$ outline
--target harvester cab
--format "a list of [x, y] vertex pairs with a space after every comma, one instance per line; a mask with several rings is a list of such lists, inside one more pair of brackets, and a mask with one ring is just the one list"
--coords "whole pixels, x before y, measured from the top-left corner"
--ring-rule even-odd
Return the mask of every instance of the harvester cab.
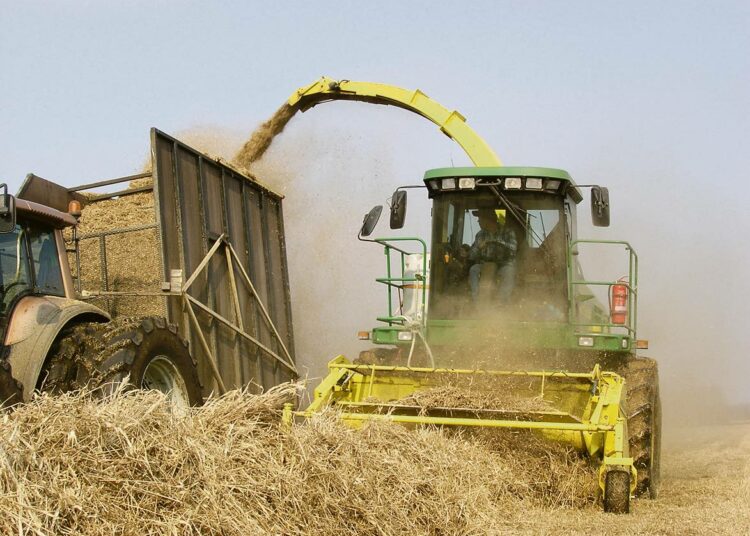
[[[466, 348], [473, 342], [487, 350], [492, 340], [491, 362], [482, 362], [483, 366], [535, 365], [576, 371], [589, 370], [596, 363], [605, 364], [602, 354], [620, 354], [635, 344], [635, 286], [637, 282], [637, 257], [628, 243], [582, 240], [576, 238], [576, 206], [584, 197], [567, 172], [558, 169], [508, 167], [430, 169], [423, 180], [432, 204], [432, 233], [428, 255], [427, 242], [417, 237], [380, 238], [374, 240], [384, 246], [389, 263], [386, 277], [377, 279], [389, 287], [388, 315], [378, 318], [384, 325], [371, 330], [374, 343], [400, 346], [415, 339], [410, 335], [416, 325], [422, 326], [425, 345], [446, 346], [461, 344], [461, 356], [442, 351], [440, 365], [451, 365], [451, 355], [463, 366], [467, 364]], [[580, 244], [624, 247], [630, 258], [623, 281], [585, 281], [578, 258]], [[398, 189], [391, 202], [391, 228], [401, 228], [405, 217], [406, 190]], [[594, 225], [609, 221], [609, 203], [600, 202], [607, 189], [592, 186], [592, 206], [600, 212], [594, 216]], [[595, 297], [594, 286], [603, 287], [618, 300], [616, 314]], [[580, 348], [594, 351], [581, 355]], [[513, 359], [505, 363], [497, 362], [501, 358]]]
[[[566, 442], [589, 456], [598, 466], [604, 509], [613, 512], [628, 512], [631, 494], [656, 494], [659, 475], [660, 411], [655, 361], [636, 357], [637, 256], [628, 242], [586, 240], [577, 238], [576, 210], [584, 195], [567, 172], [557, 169], [506, 166], [458, 112], [447, 110], [418, 90], [411, 91], [382, 84], [322, 79], [293, 93], [288, 105], [304, 110], [319, 103], [334, 100], [352, 100], [393, 105], [417, 113], [438, 125], [441, 131], [459, 143], [476, 166], [427, 170], [423, 186], [432, 202], [431, 240], [406, 236], [371, 238], [383, 207], [375, 207], [365, 218], [358, 237], [385, 248], [386, 274], [376, 280], [387, 288], [387, 313], [377, 318], [380, 325], [359, 335], [378, 346], [362, 353], [354, 363], [340, 355], [329, 363], [329, 374], [315, 390], [313, 403], [295, 415], [309, 418], [329, 406], [338, 408], [342, 420], [355, 426], [367, 421], [386, 420], [403, 424], [533, 430], [551, 439]], [[586, 280], [579, 261], [580, 250], [592, 246], [626, 250], [625, 271], [610, 279]], [[414, 402], [415, 396], [446, 384], [505, 398], [501, 407], [481, 408], [464, 403], [423, 405]], [[590, 186], [593, 225], [609, 226], [609, 195], [606, 187]], [[397, 189], [390, 203], [390, 227], [401, 230], [405, 222], [408, 186]], [[286, 419], [296, 414], [288, 407]]]

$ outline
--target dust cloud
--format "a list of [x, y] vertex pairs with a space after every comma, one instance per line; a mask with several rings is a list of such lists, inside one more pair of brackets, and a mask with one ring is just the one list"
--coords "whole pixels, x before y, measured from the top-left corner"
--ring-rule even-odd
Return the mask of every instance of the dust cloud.
[[[419, 159], [410, 168], [404, 133], [368, 127], [366, 119], [383, 112], [364, 110], [369, 106], [348, 104], [338, 116], [334, 107], [290, 123], [294, 128], [285, 128], [295, 113], [283, 105], [269, 121], [264, 122], [245, 144], [232, 139], [237, 161], [285, 196], [284, 207], [298, 363], [313, 376], [325, 374], [325, 363], [340, 352], [352, 358], [370, 345], [355, 340], [355, 331], [370, 329], [384, 309], [385, 293], [373, 280], [382, 274], [385, 265], [381, 248], [355, 240], [363, 215], [375, 204], [382, 204], [397, 185], [420, 183]], [[587, 198], [579, 207], [579, 237], [614, 239], [628, 238], [640, 255], [639, 338], [649, 338], [651, 350], [640, 353], [656, 358], [660, 364], [661, 387], [667, 430], [689, 424], [726, 420], [747, 414], [747, 402], [726, 386], [733, 371], [744, 374], [737, 352], [733, 315], [748, 313], [737, 300], [728, 302], [717, 297], [721, 283], [700, 285], [700, 281], [716, 281], [716, 259], [741, 257], [741, 253], [704, 239], [710, 250], [697, 251], [697, 243], [684, 236], [675, 242], [675, 236], [643, 223], [654, 217], [650, 208], [635, 198], [614, 188], [612, 194], [617, 217], [636, 223], [602, 231], [588, 226]], [[590, 278], [603, 271], [610, 280], [627, 274], [626, 257], [608, 255], [582, 255], [583, 268]], [[421, 191], [410, 196], [410, 224], [426, 213], [427, 203], [421, 209], [413, 206]], [[724, 266], [724, 273], [739, 279], [742, 257]], [[399, 234], [429, 235], [425, 224], [421, 228]], [[428, 163], [427, 168], [450, 164], [445, 161]], [[354, 128], [350, 113], [362, 118]], [[383, 223], [375, 234], [383, 235]]]

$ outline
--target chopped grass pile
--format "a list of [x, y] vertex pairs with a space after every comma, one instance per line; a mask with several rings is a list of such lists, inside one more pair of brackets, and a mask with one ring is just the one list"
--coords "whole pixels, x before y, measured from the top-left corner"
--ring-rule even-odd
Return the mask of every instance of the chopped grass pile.
[[504, 382], [502, 378], [494, 378], [497, 382], [496, 388], [489, 390], [474, 389], [458, 385], [449, 384], [419, 391], [399, 401], [399, 404], [414, 405], [427, 409], [432, 408], [455, 408], [485, 410], [496, 410], [518, 412], [547, 411], [555, 409], [539, 395], [538, 391], [511, 389], [511, 382]]
[[174, 413], [161, 393], [136, 391], [119, 394], [100, 402], [83, 393], [52, 397], [44, 395], [4, 416], [0, 422], [0, 533], [42, 534], [439, 534], [444, 535], [485, 534], [488, 526], [501, 527], [527, 508], [566, 509], [591, 505], [595, 500], [595, 472], [571, 450], [524, 433], [504, 433], [466, 437], [428, 428], [412, 430], [386, 422], [355, 430], [344, 427], [331, 414], [285, 428], [278, 423], [283, 403], [294, 398], [298, 386], [285, 384], [260, 395], [234, 391], [186, 414]]
[[[152, 228], [143, 230], [107, 236], [105, 242], [108, 290], [119, 292], [159, 292], [163, 276], [160, 246], [157, 229]], [[148, 191], [127, 196], [90, 203], [83, 208], [78, 230], [79, 237], [107, 231], [141, 226], [155, 223], [154, 194]], [[118, 296], [94, 299], [94, 303], [116, 316], [134, 316], [165, 315], [164, 298], [157, 296]], [[102, 278], [102, 261], [100, 241], [99, 237], [83, 238], [80, 243], [82, 289], [100, 291], [105, 290]], [[131, 182], [130, 188], [146, 185], [151, 179]], [[70, 263], [74, 267], [74, 256], [70, 255]]]

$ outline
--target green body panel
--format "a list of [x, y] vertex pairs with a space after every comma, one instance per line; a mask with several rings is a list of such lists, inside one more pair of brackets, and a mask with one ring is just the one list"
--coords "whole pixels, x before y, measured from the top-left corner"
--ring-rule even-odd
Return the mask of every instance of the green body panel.
[[[562, 349], [580, 352], [621, 352], [630, 353], [633, 349], [632, 338], [628, 335], [608, 333], [584, 332], [577, 332], [568, 324], [551, 323], [543, 324], [518, 322], [507, 334], [502, 336], [509, 345], [517, 348]], [[479, 326], [472, 330], [471, 321], [442, 320], [430, 320], [427, 325], [427, 339], [430, 344], [441, 346], [463, 346], [468, 341], [476, 341], [476, 336], [485, 333]], [[411, 343], [398, 341], [398, 333], [407, 329], [401, 326], [381, 326], [372, 329], [372, 340], [375, 344], [392, 345], [408, 347]], [[583, 335], [593, 338], [593, 347], [579, 347], [578, 339]]]

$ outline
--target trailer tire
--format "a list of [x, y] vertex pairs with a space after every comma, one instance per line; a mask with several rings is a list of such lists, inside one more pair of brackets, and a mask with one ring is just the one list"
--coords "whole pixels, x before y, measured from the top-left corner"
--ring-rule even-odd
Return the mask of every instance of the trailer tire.
[[202, 389], [197, 370], [197, 364], [189, 352], [187, 341], [178, 335], [177, 327], [162, 317], [145, 317], [141, 318], [120, 318], [106, 325], [106, 329], [98, 335], [98, 345], [79, 356], [75, 383], [76, 387], [88, 386], [105, 395], [110, 394], [124, 382], [136, 388], [157, 390], [170, 394], [170, 398], [178, 405], [195, 406], [203, 404]]
[[23, 385], [13, 377], [10, 363], [4, 357], [0, 361], [0, 408], [9, 408], [23, 401]]
[[637, 357], [629, 360], [624, 374], [627, 388], [626, 403], [628, 415], [628, 427], [630, 454], [633, 459], [638, 476], [635, 492], [636, 497], [648, 495], [651, 499], [657, 499], [660, 479], [661, 441], [661, 406], [659, 393], [658, 368], [655, 360], [643, 357]]

